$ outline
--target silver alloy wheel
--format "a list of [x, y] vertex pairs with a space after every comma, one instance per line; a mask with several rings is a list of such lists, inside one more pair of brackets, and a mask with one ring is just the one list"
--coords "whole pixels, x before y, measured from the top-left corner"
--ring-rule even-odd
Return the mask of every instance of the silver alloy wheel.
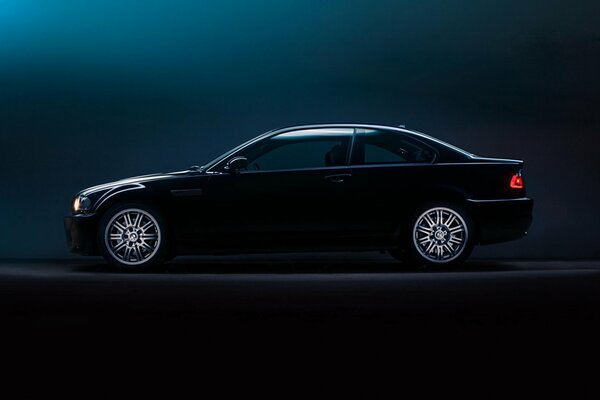
[[134, 266], [143, 264], [147, 262], [156, 255], [161, 243], [161, 232], [158, 224], [155, 218], [146, 211], [139, 209], [132, 208], [120, 211], [109, 221], [105, 230], [105, 243], [107, 249], [112, 256], [121, 263]]
[[460, 215], [455, 211], [451, 209], [443, 207], [435, 207], [426, 211], [417, 218], [413, 230], [413, 241], [417, 250], [422, 257], [431, 262], [438, 263], [447, 263], [457, 258], [464, 251], [468, 238], [468, 231], [466, 223]]

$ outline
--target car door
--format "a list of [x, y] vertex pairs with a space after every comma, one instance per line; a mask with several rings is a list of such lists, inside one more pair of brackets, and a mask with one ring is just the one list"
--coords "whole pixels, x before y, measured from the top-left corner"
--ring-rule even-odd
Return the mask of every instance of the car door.
[[355, 202], [359, 203], [347, 225], [348, 231], [366, 243], [369, 238], [375, 241], [393, 240], [401, 226], [411, 214], [427, 189], [426, 176], [436, 155], [435, 150], [424, 143], [400, 132], [374, 129], [357, 129], [351, 158], [352, 176], [349, 187]]
[[[352, 177], [349, 165], [349, 150], [353, 133], [353, 128], [326, 128], [287, 131], [267, 138], [231, 155], [211, 171], [211, 176], [203, 192], [203, 201], [208, 217], [198, 224], [201, 228], [199, 237], [201, 246], [264, 250], [280, 247], [292, 249], [329, 247], [339, 241], [344, 232], [344, 222], [350, 207], [347, 201], [348, 180]], [[226, 171], [227, 161], [235, 157], [245, 157], [248, 161], [247, 169], [235, 172]]]

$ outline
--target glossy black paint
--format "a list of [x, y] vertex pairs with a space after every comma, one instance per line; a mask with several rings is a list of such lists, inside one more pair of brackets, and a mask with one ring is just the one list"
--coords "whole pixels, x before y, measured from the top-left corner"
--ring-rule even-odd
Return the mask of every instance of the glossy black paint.
[[[444, 202], [455, 204], [468, 212], [474, 222], [476, 243], [487, 244], [516, 239], [524, 236], [531, 223], [533, 202], [526, 197], [525, 189], [509, 188], [510, 178], [523, 169], [523, 161], [478, 157], [422, 134], [400, 128], [352, 124], [291, 127], [269, 132], [231, 151], [203, 167], [177, 172], [136, 177], [90, 188], [79, 193], [90, 198], [94, 206], [86, 213], [76, 213], [64, 219], [69, 247], [74, 252], [90, 255], [98, 255], [97, 236], [99, 217], [113, 206], [124, 203], [145, 203], [158, 209], [168, 223], [167, 232], [173, 244], [172, 254], [268, 252], [284, 251], [396, 249], [408, 239], [412, 220], [419, 209], [428, 204]], [[355, 133], [361, 129], [389, 130], [412, 138], [431, 148], [436, 154], [432, 163], [353, 165], [350, 154], [345, 165], [279, 171], [227, 170], [227, 163], [245, 150], [281, 133], [307, 128], [353, 128]]]

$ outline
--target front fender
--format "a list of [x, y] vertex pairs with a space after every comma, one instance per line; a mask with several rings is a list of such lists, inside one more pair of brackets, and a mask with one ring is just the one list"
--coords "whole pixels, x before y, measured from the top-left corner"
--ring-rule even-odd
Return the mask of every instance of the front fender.
[[96, 214], [100, 214], [107, 210], [107, 209], [120, 202], [127, 201], [139, 201], [144, 198], [143, 193], [147, 192], [147, 188], [143, 185], [139, 183], [130, 183], [112, 188], [103, 194], [96, 202], [94, 206], [94, 211]]

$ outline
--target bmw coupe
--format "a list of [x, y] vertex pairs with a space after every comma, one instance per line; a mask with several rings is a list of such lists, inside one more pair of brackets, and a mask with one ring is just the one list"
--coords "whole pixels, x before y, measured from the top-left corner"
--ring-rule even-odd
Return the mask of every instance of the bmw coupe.
[[70, 251], [86, 255], [101, 255], [113, 266], [122, 270], [138, 270], [156, 267], [178, 255], [318, 251], [386, 251], [408, 266], [457, 266], [468, 257], [474, 245], [484, 245], [517, 239], [525, 236], [532, 221], [533, 201], [527, 197], [521, 160], [481, 157], [424, 134], [398, 127], [358, 124], [327, 124], [289, 127], [268, 132], [229, 151], [207, 164], [181, 171], [130, 178], [85, 189], [74, 197], [71, 214], [64, 221]]

